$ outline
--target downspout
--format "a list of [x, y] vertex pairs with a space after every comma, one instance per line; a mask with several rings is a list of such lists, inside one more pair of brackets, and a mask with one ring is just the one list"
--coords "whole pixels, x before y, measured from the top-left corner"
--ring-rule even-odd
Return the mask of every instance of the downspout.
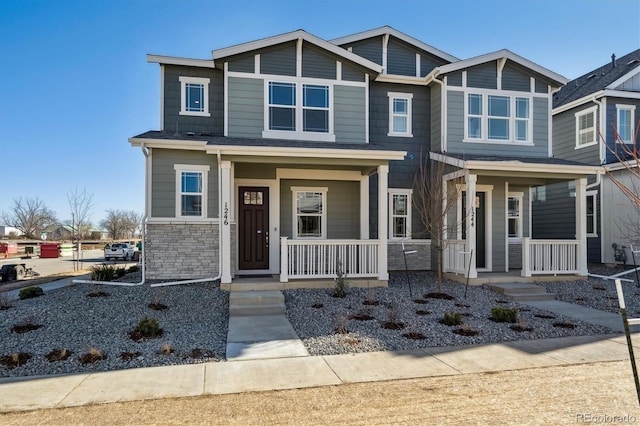
[[222, 267], [223, 235], [222, 228], [223, 224], [222, 219], [222, 184], [221, 179], [222, 175], [221, 162], [221, 154], [220, 149], [217, 149], [218, 177], [218, 210], [219, 228], [218, 226], [219, 234], [219, 245], [218, 258], [219, 268], [218, 275], [212, 278], [208, 278], [189, 280], [167, 282], [152, 284], [149, 287], [156, 287], [196, 283], [207, 282], [220, 280], [222, 273]]
[[445, 134], [446, 130], [445, 128], [446, 102], [446, 98], [447, 94], [445, 90], [445, 86], [443, 82], [437, 78], [441, 74], [438, 68], [432, 75], [425, 78], [425, 81], [427, 85], [434, 82], [440, 85], [441, 91], [441, 97], [440, 128], [440, 149], [442, 153], [446, 153], [445, 140]]

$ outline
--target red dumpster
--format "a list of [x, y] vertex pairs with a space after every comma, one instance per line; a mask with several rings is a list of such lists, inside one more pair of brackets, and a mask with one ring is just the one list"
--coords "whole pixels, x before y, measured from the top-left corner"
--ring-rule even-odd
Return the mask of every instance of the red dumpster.
[[17, 243], [2, 242], [1, 244], [0, 242], [0, 253], [12, 254], [16, 254], [18, 251]]
[[59, 256], [59, 244], [57, 243], [42, 243], [40, 246], [40, 258], [58, 258]]

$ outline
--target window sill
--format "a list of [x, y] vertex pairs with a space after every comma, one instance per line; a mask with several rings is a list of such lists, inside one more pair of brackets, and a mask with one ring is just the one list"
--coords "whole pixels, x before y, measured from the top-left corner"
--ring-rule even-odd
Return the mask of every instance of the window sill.
[[588, 147], [597, 145], [597, 142], [592, 142], [587, 144], [581, 145], [577, 145], [575, 146], [575, 150], [577, 150]]
[[587, 233], [586, 236], [588, 238], [597, 238], [598, 236], [598, 234], [592, 233]]
[[280, 139], [293, 140], [310, 141], [331, 142], [335, 142], [335, 135], [330, 133], [310, 132], [279, 131], [277, 130], [264, 130], [262, 133], [262, 137], [268, 139]]
[[413, 137], [412, 133], [399, 133], [389, 132], [388, 131], [387, 136], [394, 137], [405, 137], [410, 138], [408, 137]]
[[534, 143], [529, 141], [524, 141], [502, 140], [478, 139], [473, 139], [465, 138], [462, 142], [466, 143], [489, 144], [501, 145], [524, 146], [534, 146]]
[[193, 116], [210, 117], [210, 113], [206, 112], [202, 112], [186, 111], [181, 111], [180, 110], [179, 115], [184, 116]]

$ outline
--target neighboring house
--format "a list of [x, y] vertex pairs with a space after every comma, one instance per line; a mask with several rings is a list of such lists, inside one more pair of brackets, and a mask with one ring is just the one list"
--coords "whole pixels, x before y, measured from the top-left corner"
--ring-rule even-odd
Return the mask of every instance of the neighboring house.
[[[603, 165], [619, 179], [631, 186], [630, 174], [614, 155], [616, 148], [614, 131], [618, 132], [625, 144], [638, 144], [636, 131], [640, 118], [640, 49], [618, 58], [613, 55], [611, 61], [570, 82], [554, 95], [553, 124], [553, 157], [571, 159], [593, 165]], [[616, 262], [613, 244], [626, 247], [627, 261], [632, 261], [628, 245], [639, 242], [640, 213], [612, 182], [609, 175], [603, 175], [601, 182], [591, 178], [586, 193], [584, 218], [587, 224], [588, 261], [602, 263], [612, 263]], [[571, 228], [566, 227], [575, 220], [575, 190], [574, 185], [565, 183], [544, 188], [545, 199], [535, 204], [534, 223], [538, 232], [534, 237], [546, 239], [548, 232], [567, 238], [573, 238]]]
[[40, 234], [46, 235], [46, 239], [54, 241], [61, 240], [71, 240], [73, 232], [73, 228], [71, 225], [57, 224], [53, 224], [46, 227]]
[[[414, 177], [422, 154], [449, 165], [447, 179], [464, 178], [452, 221], [463, 224], [456, 235], [449, 235], [445, 263], [448, 271], [476, 277], [479, 271], [507, 271], [511, 268], [523, 268], [523, 273], [586, 273], [585, 222], [577, 221], [574, 240], [559, 243], [544, 242], [533, 246], [530, 215], [531, 188], [548, 183], [573, 181], [579, 193], [584, 193], [587, 177], [597, 173], [597, 167], [551, 158], [551, 104], [553, 91], [567, 82], [563, 77], [505, 50], [462, 61], [388, 26], [328, 41], [301, 30], [213, 51], [211, 60], [148, 55], [148, 61], [160, 64], [161, 82], [160, 129], [129, 138], [146, 156], [146, 276], [151, 279], [220, 277], [222, 283], [229, 283], [238, 275], [279, 274], [281, 280], [334, 277], [339, 267], [351, 278], [388, 279], [388, 270], [404, 268], [402, 246], [418, 252], [408, 257], [411, 269], [431, 269], [431, 247], [412, 202]], [[558, 263], [547, 263], [550, 254], [563, 250]], [[470, 267], [464, 253], [474, 253]]]

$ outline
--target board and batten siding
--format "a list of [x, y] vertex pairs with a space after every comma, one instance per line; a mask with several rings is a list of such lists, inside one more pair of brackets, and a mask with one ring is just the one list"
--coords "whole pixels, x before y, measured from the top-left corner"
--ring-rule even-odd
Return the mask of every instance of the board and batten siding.
[[[222, 71], [215, 69], [180, 66], [164, 64], [164, 73], [163, 90], [164, 94], [163, 107], [163, 130], [174, 133], [178, 132], [183, 134], [188, 132], [223, 135], [223, 76]], [[181, 88], [180, 77], [190, 77], [209, 78], [209, 88], [208, 92], [210, 117], [184, 115], [180, 115], [181, 107]]]
[[334, 109], [334, 131], [337, 143], [366, 143], [366, 110], [365, 106], [366, 94], [366, 88], [362, 87], [345, 86], [335, 85], [333, 93], [334, 97], [333, 101]]
[[228, 136], [233, 137], [261, 138], [264, 127], [264, 81], [261, 79], [254, 79], [235, 77], [228, 77]]
[[549, 104], [547, 98], [532, 98], [532, 133], [533, 145], [521, 145], [515, 142], [511, 143], [502, 143], [489, 141], [463, 142], [464, 136], [464, 92], [457, 90], [448, 90], [447, 95], [447, 151], [453, 153], [475, 154], [505, 156], [540, 157], [547, 157], [549, 140], [548, 131]]
[[[593, 107], [596, 104], [589, 103], [576, 107], [553, 116], [552, 129], [553, 127], [553, 153], [555, 158], [567, 159], [587, 164], [597, 165], [600, 164], [600, 148], [598, 144], [580, 148], [576, 148], [576, 119], [575, 114], [586, 109]], [[597, 128], [599, 121], [599, 111], [596, 111], [595, 122]]]
[[216, 157], [202, 152], [153, 148], [151, 152], [151, 179], [152, 183], [151, 194], [151, 218], [171, 218], [176, 217], [176, 175], [175, 164], [201, 165], [207, 165], [211, 168], [208, 173], [207, 218], [214, 218], [218, 217], [218, 204], [217, 163]]
[[282, 179], [280, 183], [280, 235], [293, 238], [293, 196], [292, 187], [303, 187], [312, 189], [316, 187], [327, 188], [326, 221], [327, 239], [360, 239], [360, 183], [353, 181], [297, 180]]

